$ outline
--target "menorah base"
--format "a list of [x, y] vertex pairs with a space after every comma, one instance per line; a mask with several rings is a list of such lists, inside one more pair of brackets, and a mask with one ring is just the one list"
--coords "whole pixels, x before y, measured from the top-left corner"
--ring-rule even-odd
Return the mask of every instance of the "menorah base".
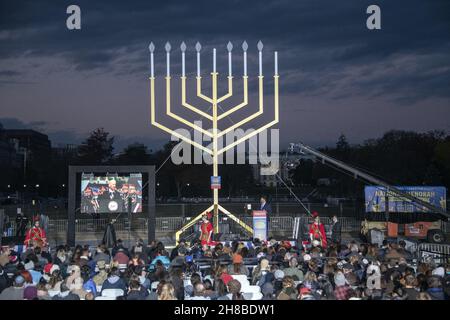
[[[199, 220], [203, 217], [203, 215], [214, 210], [214, 204], [213, 204], [190, 221], [179, 230], [177, 231], [175, 235], [176, 243], [177, 245], [179, 243], [181, 234], [191, 227]], [[218, 207], [218, 211], [222, 213], [236, 223], [251, 235], [253, 235], [253, 229], [241, 220], [235, 216], [230, 212], [224, 208], [219, 204]], [[218, 219], [218, 216], [215, 216], [214, 219]]]

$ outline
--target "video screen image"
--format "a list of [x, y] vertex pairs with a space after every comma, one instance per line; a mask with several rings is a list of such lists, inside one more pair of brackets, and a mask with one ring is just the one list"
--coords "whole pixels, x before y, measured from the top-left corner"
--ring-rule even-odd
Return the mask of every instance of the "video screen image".
[[126, 175], [96, 175], [83, 173], [81, 177], [81, 197], [80, 212], [88, 214], [129, 212], [129, 205], [132, 213], [138, 213], [142, 212], [142, 173], [134, 173]]

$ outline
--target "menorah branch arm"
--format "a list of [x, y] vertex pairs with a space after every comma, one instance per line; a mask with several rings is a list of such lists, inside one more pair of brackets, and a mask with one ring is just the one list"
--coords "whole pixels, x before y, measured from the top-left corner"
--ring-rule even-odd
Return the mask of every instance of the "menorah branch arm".
[[151, 96], [150, 94], [151, 114], [151, 124], [168, 133], [202, 150], [207, 153], [212, 155], [212, 151], [211, 150], [196, 142], [165, 126], [161, 124], [156, 121], [155, 110], [155, 102], [154, 77], [150, 77], [150, 88]]
[[208, 102], [212, 104], [214, 100], [206, 96], [201, 93], [201, 77], [196, 77], [197, 81], [197, 96], [202, 99], [203, 99]]
[[235, 216], [230, 212], [220, 205], [219, 206], [218, 205], [219, 209], [222, 212], [238, 224], [248, 232], [251, 234], [255, 233], [254, 232], [252, 228], [247, 225], [241, 220]]
[[225, 152], [239, 144], [247, 140], [265, 130], [278, 123], [279, 121], [279, 105], [278, 84], [278, 80], [279, 76], [274, 76], [274, 120], [270, 122], [258, 129], [252, 132], [245, 135], [232, 143], [221, 149], [217, 151], [218, 156], [219, 155]]
[[187, 108], [196, 113], [212, 121], [213, 119], [213, 117], [205, 112], [197, 108], [186, 102], [187, 98], [186, 97], [186, 77], [181, 77], [182, 83], [182, 105]]
[[193, 129], [198, 131], [209, 137], [213, 137], [212, 133], [193, 123], [175, 114], [171, 111], [171, 102], [170, 87], [170, 83], [171, 77], [169, 76], [170, 77], [166, 77], [166, 114], [172, 118], [188, 126]]
[[220, 103], [227, 99], [233, 95], [233, 88], [232, 81], [233, 77], [232, 76], [228, 76], [228, 93], [224, 95], [217, 100], [217, 103]]
[[243, 76], [244, 96], [244, 101], [236, 106], [227, 111], [222, 114], [218, 116], [218, 120], [220, 120], [224, 118], [230, 114], [240, 109], [248, 104], [248, 76]]
[[[259, 110], [255, 113], [249, 116], [234, 124], [228, 128], [222, 131], [218, 134], [218, 138], [237, 128], [248, 122], [261, 115], [263, 112], [264, 99], [263, 94], [263, 76], [259, 76]], [[248, 102], [247, 87], [247, 82], [245, 79], [244, 86], [244, 103]], [[237, 105], [235, 108], [228, 110], [230, 111], [236, 108], [237, 106], [239, 110], [242, 106]], [[227, 113], [225, 111], [225, 113], [223, 115]], [[234, 110], [235, 111], [238, 109]]]

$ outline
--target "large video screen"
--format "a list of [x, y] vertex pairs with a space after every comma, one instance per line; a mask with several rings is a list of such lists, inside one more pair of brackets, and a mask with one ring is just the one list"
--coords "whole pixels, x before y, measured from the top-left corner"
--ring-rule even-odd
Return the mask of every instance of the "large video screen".
[[134, 173], [126, 175], [122, 174], [115, 174], [99, 175], [83, 173], [81, 177], [81, 197], [80, 212], [89, 214], [129, 212], [129, 206], [131, 206], [131, 213], [142, 213], [142, 173]]

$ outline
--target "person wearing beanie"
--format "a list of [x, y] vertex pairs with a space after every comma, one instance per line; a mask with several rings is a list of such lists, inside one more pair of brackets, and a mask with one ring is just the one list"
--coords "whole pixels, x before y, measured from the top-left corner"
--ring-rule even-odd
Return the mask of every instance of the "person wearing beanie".
[[25, 288], [24, 291], [23, 299], [28, 300], [33, 300], [37, 299], [38, 294], [37, 293], [37, 288], [34, 286], [29, 286]]
[[310, 289], [307, 287], [301, 287], [299, 290], [298, 300], [316, 300]]
[[228, 268], [228, 273], [231, 275], [244, 275], [248, 276], [249, 272], [248, 268], [244, 265], [243, 261], [243, 257], [239, 253], [235, 253], [233, 256], [232, 263]]
[[20, 275], [19, 275], [14, 278], [13, 286], [12, 286], [5, 289], [0, 293], [0, 300], [23, 300], [25, 279]]

